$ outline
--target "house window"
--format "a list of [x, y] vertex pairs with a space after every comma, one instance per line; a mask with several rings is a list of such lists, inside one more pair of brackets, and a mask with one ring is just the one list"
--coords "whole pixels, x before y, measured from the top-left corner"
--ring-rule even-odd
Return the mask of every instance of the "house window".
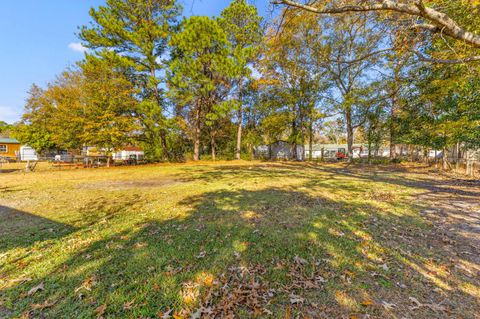
[[3, 144], [4, 145], [0, 145], [0, 153], [7, 153], [7, 145]]

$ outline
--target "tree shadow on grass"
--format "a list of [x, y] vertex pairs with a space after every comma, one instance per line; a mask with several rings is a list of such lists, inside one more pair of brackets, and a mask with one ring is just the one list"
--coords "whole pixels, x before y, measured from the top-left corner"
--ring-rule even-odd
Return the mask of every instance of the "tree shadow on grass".
[[195, 180], [201, 180], [207, 182], [215, 181], [219, 179], [224, 179], [227, 175], [229, 180], [240, 181], [244, 178], [287, 178], [285, 177], [292, 178], [305, 179], [309, 177], [302, 172], [303, 171], [293, 169], [287, 165], [280, 163], [271, 162], [269, 163], [265, 163], [253, 165], [224, 165], [213, 167], [199, 167], [195, 166], [183, 168], [180, 175], [184, 176], [185, 173], [189, 174], [190, 181]]
[[[471, 317], [479, 303], [467, 292], [455, 287], [465, 282], [439, 272], [432, 251], [410, 239], [412, 233], [425, 231], [412, 217], [380, 213], [376, 206], [330, 200], [291, 188], [270, 188], [256, 190], [222, 190], [185, 198], [177, 205], [187, 209], [187, 214], [168, 219], [153, 219], [105, 236], [79, 250], [71, 257], [58, 265], [49, 275], [25, 285], [18, 285], [0, 292], [0, 297], [14, 315], [26, 313], [33, 317], [96, 317], [155, 318], [173, 309], [184, 316], [204, 305], [204, 316], [226, 317], [231, 314], [242, 318], [298, 316], [336, 318], [367, 315], [371, 318], [400, 317], [430, 318], [435, 317]], [[446, 298], [445, 310], [426, 306], [412, 307], [411, 295], [424, 303], [437, 303]], [[44, 289], [28, 296], [28, 290], [43, 282]], [[94, 231], [99, 232], [115, 222], [113, 218]], [[455, 309], [459, 301], [464, 303], [463, 308]]]
[[5, 206], [0, 205], [0, 254], [8, 251], [11, 249], [30, 246], [36, 242], [41, 241], [58, 239], [67, 235], [75, 231], [74, 227], [36, 215]]
[[[422, 189], [429, 193], [438, 193], [458, 195], [467, 197], [480, 198], [480, 190], [467, 190], [456, 187], [463, 183], [472, 184], [477, 184], [470, 181], [447, 178], [434, 179], [428, 176], [429, 172], [408, 170], [403, 167], [383, 167], [383, 169], [371, 169], [371, 167], [363, 165], [358, 165], [349, 167], [323, 166], [308, 166], [311, 168], [337, 175], [349, 177], [357, 179], [395, 185], [419, 189]], [[408, 174], [416, 177], [414, 178], [408, 177], [403, 173], [410, 173]]]

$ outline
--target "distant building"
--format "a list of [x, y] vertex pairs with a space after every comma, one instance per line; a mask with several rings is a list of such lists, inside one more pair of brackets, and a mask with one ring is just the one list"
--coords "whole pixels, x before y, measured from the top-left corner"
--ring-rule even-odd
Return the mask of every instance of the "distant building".
[[6, 138], [0, 137], [0, 157], [9, 160], [15, 160], [18, 158], [20, 150], [21, 144], [18, 140], [11, 138]]
[[298, 145], [294, 146], [294, 144], [284, 141], [278, 141], [267, 145], [262, 145], [255, 148], [255, 152], [256, 158], [260, 158], [272, 160], [294, 160], [301, 161], [306, 160], [304, 156], [305, 152], [303, 145]]
[[130, 146], [131, 147], [126, 147], [120, 150], [115, 151], [112, 155], [113, 160], [121, 160], [125, 161], [128, 160], [143, 161], [144, 159], [144, 150], [138, 147]]
[[39, 157], [36, 151], [32, 147], [25, 145], [23, 145], [20, 147], [19, 158], [21, 161], [38, 161], [39, 159]]
[[[340, 154], [347, 155], [348, 151], [348, 144], [316, 144], [312, 146], [312, 159], [322, 159], [320, 158], [329, 159], [334, 159], [338, 158]], [[358, 158], [362, 156], [367, 148], [362, 144], [353, 144], [353, 157]], [[309, 159], [310, 152], [309, 145], [305, 145], [305, 158]]]

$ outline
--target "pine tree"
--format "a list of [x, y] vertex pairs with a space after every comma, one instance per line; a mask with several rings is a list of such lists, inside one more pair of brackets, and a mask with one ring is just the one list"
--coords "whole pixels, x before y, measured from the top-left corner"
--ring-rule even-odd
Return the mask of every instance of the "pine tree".
[[[232, 104], [224, 101], [230, 88], [231, 81], [237, 74], [233, 59], [230, 56], [231, 49], [226, 34], [216, 20], [206, 17], [198, 17], [194, 16], [184, 21], [181, 31], [172, 37], [171, 44], [173, 48], [173, 56], [168, 73], [169, 81], [170, 96], [177, 106], [177, 113], [186, 116], [190, 129], [190, 135], [194, 144], [194, 160], [200, 160], [200, 148], [201, 134], [206, 125], [213, 127], [215, 121], [227, 113]], [[214, 133], [210, 130], [212, 134], [211, 148], [215, 149]]]
[[129, 63], [134, 70], [131, 74], [133, 83], [141, 88], [138, 98], [142, 100], [139, 112], [139, 118], [143, 127], [143, 139], [147, 147], [146, 152], [151, 157], [156, 157], [158, 144], [162, 149], [162, 157], [169, 157], [168, 147], [166, 138], [167, 134], [167, 121], [164, 112], [166, 107], [163, 93], [160, 86], [163, 80], [160, 75], [164, 69], [164, 64], [160, 61], [166, 52], [170, 35], [175, 28], [180, 9], [174, 0], [167, 1], [163, 0], [107, 0], [105, 6], [101, 6], [97, 9], [91, 9], [90, 14], [93, 20], [91, 25], [82, 27], [79, 35], [86, 47], [93, 49], [105, 49], [113, 51]]
[[261, 40], [263, 36], [262, 19], [259, 15], [256, 7], [248, 4], [245, 0], [233, 0], [230, 5], [223, 11], [219, 20], [220, 25], [227, 33], [228, 38], [232, 46], [232, 56], [238, 69], [238, 76], [235, 80], [238, 107], [237, 114], [237, 137], [235, 155], [236, 160], [241, 158], [242, 133], [244, 114], [243, 107], [243, 100], [245, 92], [246, 83], [251, 76], [253, 66], [259, 57]]

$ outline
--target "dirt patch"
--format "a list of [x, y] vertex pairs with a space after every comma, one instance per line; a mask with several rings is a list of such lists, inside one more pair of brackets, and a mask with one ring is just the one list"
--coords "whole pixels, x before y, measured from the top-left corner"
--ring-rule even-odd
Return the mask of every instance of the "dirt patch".
[[433, 174], [419, 184], [425, 191], [415, 197], [415, 201], [422, 208], [421, 214], [424, 219], [433, 224], [434, 234], [431, 238], [430, 244], [435, 249], [443, 250], [454, 265], [455, 271], [461, 276], [477, 282], [480, 277], [480, 186], [478, 181], [460, 179]]
[[79, 184], [77, 188], [86, 189], [93, 189], [116, 190], [134, 189], [143, 188], [156, 188], [176, 185], [185, 183], [188, 181], [177, 179], [172, 179], [154, 179], [132, 180], [110, 180], [88, 183]]
[[424, 217], [435, 224], [437, 231], [443, 235], [444, 241], [451, 243], [455, 242], [464, 249], [468, 247], [473, 248], [477, 256], [480, 251], [480, 188], [476, 181], [466, 180], [462, 180], [446, 177], [430, 176], [430, 178], [421, 182], [419, 186], [425, 190], [415, 198], [417, 203], [424, 208], [421, 212]]

